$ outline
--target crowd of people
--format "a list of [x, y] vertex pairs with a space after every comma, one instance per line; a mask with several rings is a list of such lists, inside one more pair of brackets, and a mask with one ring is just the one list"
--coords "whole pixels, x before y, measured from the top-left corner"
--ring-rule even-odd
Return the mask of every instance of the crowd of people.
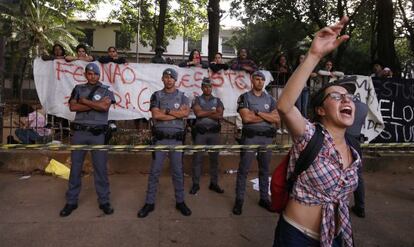
[[[236, 103], [242, 121], [241, 144], [270, 145], [279, 128], [286, 128], [293, 141], [288, 169], [288, 177], [293, 175], [296, 161], [317, 130], [321, 129], [323, 135], [322, 148], [308, 169], [299, 174], [295, 179], [287, 206], [279, 218], [275, 232], [274, 246], [353, 246], [352, 232], [348, 207], [348, 197], [356, 189], [355, 204], [351, 210], [359, 217], [365, 217], [361, 152], [359, 146], [361, 139], [361, 129], [367, 113], [367, 107], [354, 96], [355, 85], [344, 79], [344, 73], [334, 69], [333, 61], [329, 59], [324, 61], [323, 69], [316, 69], [321, 60], [350, 37], [339, 34], [349, 18], [344, 17], [333, 26], [323, 28], [316, 34], [308, 53], [298, 56], [294, 69], [290, 66], [286, 55], [282, 54], [272, 59], [271, 68], [274, 80], [265, 91], [265, 77], [254, 61], [249, 58], [247, 49], [240, 49], [237, 57], [229, 64], [223, 63], [222, 53], [217, 53], [212, 62], [203, 61], [199, 50], [193, 50], [188, 59], [179, 64], [180, 67], [192, 67], [209, 68], [215, 72], [228, 69], [245, 71], [250, 74], [252, 89], [240, 95]], [[186, 120], [192, 108], [196, 118], [192, 128], [193, 143], [197, 145], [220, 145], [220, 132], [224, 109], [221, 99], [213, 95], [213, 86], [208, 76], [203, 79], [201, 85], [202, 95], [196, 96], [192, 104], [183, 92], [175, 87], [179, 74], [174, 68], [166, 68], [162, 74], [163, 89], [153, 93], [150, 100], [150, 110], [152, 118], [153, 145], [182, 145], [185, 138]], [[105, 136], [108, 129], [108, 112], [111, 105], [115, 103], [114, 94], [109, 88], [100, 82], [100, 68], [94, 63], [88, 63], [85, 68], [87, 83], [76, 85], [69, 100], [69, 109], [77, 114], [70, 127], [73, 132], [71, 144], [101, 145], [106, 143]], [[185, 201], [182, 153], [175, 151], [155, 151], [153, 155], [144, 205], [136, 212], [139, 218], [147, 217], [155, 208], [159, 179], [165, 158], [169, 157], [175, 194], [176, 209], [184, 216], [189, 216], [193, 213]], [[272, 151], [241, 150], [235, 185], [235, 197], [232, 214], [242, 215], [247, 177], [254, 158], [258, 160], [259, 192], [258, 205], [268, 211], [274, 212], [269, 199], [269, 167]], [[110, 192], [107, 171], [107, 151], [93, 151], [94, 180], [100, 209], [107, 215], [115, 213], [109, 197]], [[72, 151], [72, 164], [64, 208], [60, 212], [60, 216], [67, 217], [77, 208], [81, 186], [81, 173], [86, 151]], [[43, 56], [44, 60], [63, 59], [69, 62], [74, 60], [95, 61], [94, 57], [88, 55], [86, 47], [80, 44], [76, 49], [77, 56], [67, 56], [62, 46], [54, 45], [51, 56]], [[218, 152], [209, 152], [210, 170], [210, 190], [217, 193], [225, 193], [219, 184], [219, 171]], [[199, 192], [202, 157], [201, 151], [193, 155], [192, 184], [188, 194], [194, 195]], [[125, 59], [119, 56], [115, 47], [108, 47], [108, 56], [97, 58], [100, 63], [126, 63]], [[393, 74], [380, 63], [375, 63], [373, 76], [389, 78]], [[164, 47], [158, 47], [152, 63], [171, 63], [163, 57]], [[28, 110], [29, 119], [33, 119], [32, 111]], [[309, 103], [310, 93], [314, 92]]]

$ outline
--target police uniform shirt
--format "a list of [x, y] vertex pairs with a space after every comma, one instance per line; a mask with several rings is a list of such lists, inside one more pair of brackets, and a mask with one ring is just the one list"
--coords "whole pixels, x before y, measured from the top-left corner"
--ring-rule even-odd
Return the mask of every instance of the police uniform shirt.
[[[246, 108], [252, 111], [256, 111], [269, 113], [276, 109], [276, 102], [272, 96], [265, 92], [262, 92], [261, 96], [257, 96], [253, 94], [253, 91], [249, 91], [239, 96], [237, 103], [238, 105], [237, 110], [239, 113], [240, 109]], [[258, 130], [264, 130], [274, 127], [271, 123], [264, 121], [257, 123], [253, 123], [243, 124], [243, 127], [246, 128]]]
[[[219, 98], [212, 96], [210, 96], [208, 100], [204, 95], [199, 96], [195, 97], [193, 102], [192, 107], [194, 110], [194, 106], [199, 105], [202, 110], [205, 111], [214, 111], [218, 108], [220, 107], [224, 109], [224, 106], [222, 102]], [[212, 119], [208, 117], [204, 117], [200, 118], [198, 117], [197, 116], [196, 125], [201, 125], [207, 128], [209, 128], [216, 127], [219, 123], [217, 119]]]
[[[72, 92], [71, 96], [69, 100], [70, 101], [73, 99], [79, 100], [81, 98], [88, 98], [89, 94], [97, 87], [90, 100], [97, 101], [101, 100], [105, 97], [109, 97], [111, 101], [111, 105], [112, 104], [116, 103], [113, 92], [109, 90], [109, 86], [104, 85], [100, 82], [93, 85], [88, 83], [79, 85], [76, 85]], [[103, 112], [99, 111], [93, 110], [82, 112], [76, 112], [75, 118], [74, 122], [80, 124], [91, 126], [92, 125], [108, 125], [108, 117], [109, 111]]]
[[[153, 93], [150, 100], [150, 110], [155, 107], [161, 110], [167, 110], [165, 109], [174, 110], [178, 110], [182, 106], [189, 106], [189, 100], [184, 94], [184, 93], [178, 90], [172, 93], [167, 93], [163, 90], [161, 90]], [[163, 121], [159, 120], [154, 120], [154, 127], [158, 130], [162, 130], [168, 133], [173, 133], [179, 131], [183, 131], [185, 128], [185, 121], [182, 119], [176, 119], [172, 120]]]

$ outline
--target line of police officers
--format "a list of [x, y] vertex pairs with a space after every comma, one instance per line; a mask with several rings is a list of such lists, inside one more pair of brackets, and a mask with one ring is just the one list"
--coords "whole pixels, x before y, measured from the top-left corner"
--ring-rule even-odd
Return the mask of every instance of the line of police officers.
[[[99, 145], [105, 143], [105, 134], [108, 129], [108, 112], [111, 104], [115, 103], [113, 92], [106, 86], [99, 82], [100, 70], [96, 64], [90, 62], [85, 69], [86, 84], [78, 85], [73, 89], [69, 102], [70, 110], [77, 113], [71, 127], [73, 131], [72, 144]], [[185, 119], [189, 116], [190, 106], [188, 98], [175, 87], [178, 75], [174, 69], [169, 68], [164, 70], [161, 79], [164, 85], [163, 89], [155, 92], [151, 97], [150, 103], [153, 125], [152, 131], [155, 145], [181, 145], [185, 139], [186, 125]], [[271, 144], [276, 131], [274, 127], [280, 120], [276, 110], [276, 101], [263, 90], [265, 77], [259, 70], [251, 74], [252, 90], [241, 95], [238, 100], [238, 111], [243, 121], [242, 140], [244, 144]], [[212, 95], [212, 86], [208, 78], [204, 78], [202, 84], [203, 95], [195, 97], [192, 108], [197, 118], [192, 131], [194, 145], [219, 145], [220, 120], [223, 116], [224, 108], [222, 101], [218, 98]], [[145, 217], [154, 210], [159, 179], [165, 158], [169, 156], [172, 178], [175, 192], [176, 208], [182, 215], [189, 216], [192, 212], [184, 202], [183, 153], [174, 151], [164, 152], [154, 152], [148, 183], [145, 204], [138, 212], [137, 216], [141, 218]], [[248, 172], [255, 155], [258, 161], [259, 167], [260, 206], [271, 211], [268, 195], [270, 151], [259, 152], [251, 151], [242, 151], [237, 175], [236, 192], [236, 198], [233, 210], [234, 215], [241, 215]], [[92, 151], [95, 187], [98, 197], [99, 207], [106, 215], [114, 212], [109, 199], [109, 185], [107, 173], [107, 151]], [[72, 164], [65, 205], [59, 215], [63, 217], [70, 215], [78, 206], [78, 197], [81, 187], [81, 173], [86, 151], [72, 151]], [[218, 152], [209, 152], [210, 166], [210, 182], [209, 189], [218, 193], [225, 192], [218, 184]], [[193, 157], [193, 184], [189, 193], [196, 194], [200, 188], [199, 184], [201, 172], [202, 152], [196, 152]]]

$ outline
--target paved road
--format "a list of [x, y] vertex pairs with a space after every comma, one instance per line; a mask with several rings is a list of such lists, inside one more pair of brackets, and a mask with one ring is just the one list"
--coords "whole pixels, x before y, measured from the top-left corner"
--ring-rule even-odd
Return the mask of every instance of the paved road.
[[[142, 206], [144, 201], [147, 178], [146, 174], [122, 175], [110, 175], [112, 199], [116, 214], [105, 217], [98, 208], [91, 175], [83, 178], [83, 186], [78, 209], [68, 218], [59, 218], [58, 213], [64, 204], [64, 194], [67, 184], [66, 180], [42, 175], [35, 175], [25, 180], [19, 180], [21, 175], [13, 173], [0, 173], [0, 246], [6, 247], [11, 246], [63, 246], [143, 246], [147, 247], [158, 246], [224, 246], [228, 247], [259, 246], [271, 246], [277, 215], [269, 213], [257, 206], [258, 192], [253, 191], [250, 183], [242, 216], [232, 216], [231, 211], [234, 198], [235, 175], [222, 175], [221, 182], [226, 192], [220, 195], [208, 190], [208, 177], [203, 175], [201, 191], [195, 196], [186, 195], [186, 202], [193, 211], [193, 215], [189, 217], [181, 216], [175, 208], [171, 178], [167, 176], [162, 177], [155, 211], [144, 219], [135, 218], [138, 208]], [[352, 218], [357, 246], [414, 246], [414, 174], [393, 174], [376, 172], [366, 174], [368, 211], [366, 219]], [[191, 179], [186, 177], [185, 182], [187, 192], [190, 187]]]

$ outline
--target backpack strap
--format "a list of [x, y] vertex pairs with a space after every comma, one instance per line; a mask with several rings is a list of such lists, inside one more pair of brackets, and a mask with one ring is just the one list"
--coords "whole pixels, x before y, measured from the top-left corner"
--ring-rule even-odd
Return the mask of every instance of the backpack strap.
[[324, 139], [324, 135], [322, 132], [322, 127], [318, 124], [316, 124], [316, 129], [314, 134], [309, 142], [305, 148], [300, 154], [298, 160], [296, 161], [295, 168], [293, 174], [289, 177], [288, 182], [288, 188], [290, 192], [293, 187], [293, 185], [299, 175], [304, 171], [308, 169], [311, 164], [315, 159], [319, 153], [322, 147]]

